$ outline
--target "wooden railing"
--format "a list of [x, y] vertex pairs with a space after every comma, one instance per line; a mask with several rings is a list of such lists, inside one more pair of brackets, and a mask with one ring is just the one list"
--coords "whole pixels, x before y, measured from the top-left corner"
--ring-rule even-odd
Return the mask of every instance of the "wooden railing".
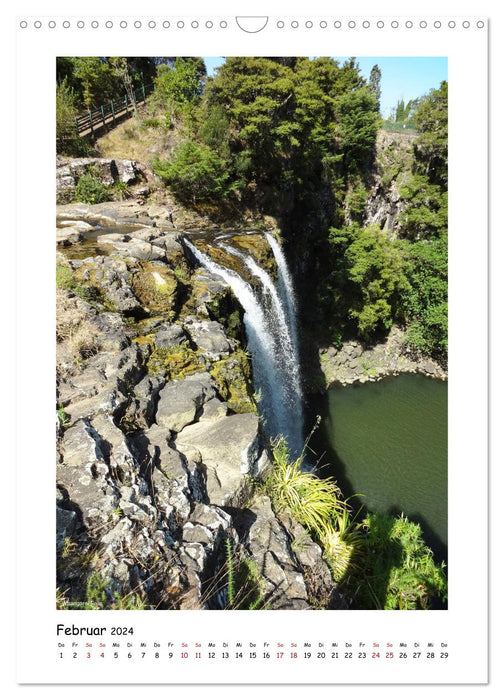
[[75, 118], [75, 127], [76, 131], [79, 136], [93, 135], [97, 131], [108, 125], [115, 126], [116, 122], [126, 116], [130, 116], [134, 111], [135, 107], [145, 102], [147, 96], [153, 89], [153, 84], [147, 85], [143, 85], [133, 92], [133, 100], [126, 94], [122, 97], [93, 109], [91, 109]]

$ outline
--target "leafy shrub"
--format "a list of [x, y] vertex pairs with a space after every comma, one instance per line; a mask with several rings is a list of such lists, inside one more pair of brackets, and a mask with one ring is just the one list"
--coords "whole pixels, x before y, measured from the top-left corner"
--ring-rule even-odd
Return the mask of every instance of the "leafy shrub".
[[208, 147], [193, 141], [185, 141], [176, 148], [171, 161], [155, 161], [154, 170], [181, 200], [191, 202], [195, 204], [209, 199], [213, 197], [221, 197], [227, 195], [229, 176], [225, 161]]
[[95, 204], [111, 200], [110, 199], [110, 194], [106, 186], [102, 184], [98, 178], [91, 173], [86, 173], [81, 177], [76, 185], [74, 199], [79, 202], [87, 204]]
[[388, 330], [399, 314], [401, 294], [408, 286], [404, 270], [404, 256], [401, 243], [390, 239], [375, 224], [361, 229], [356, 223], [341, 229], [331, 229], [329, 237], [334, 261], [334, 268], [329, 281], [345, 314], [341, 320], [356, 326], [355, 330], [363, 339], [368, 340], [381, 331]]
[[366, 534], [362, 542], [358, 580], [352, 575], [346, 581], [346, 588], [354, 597], [356, 608], [363, 609], [408, 610], [417, 609], [429, 609], [436, 598], [445, 603], [447, 596], [447, 583], [444, 564], [439, 565], [435, 563], [432, 552], [423, 541], [421, 527], [403, 515], [396, 517], [385, 514], [373, 513], [366, 516], [363, 523]]

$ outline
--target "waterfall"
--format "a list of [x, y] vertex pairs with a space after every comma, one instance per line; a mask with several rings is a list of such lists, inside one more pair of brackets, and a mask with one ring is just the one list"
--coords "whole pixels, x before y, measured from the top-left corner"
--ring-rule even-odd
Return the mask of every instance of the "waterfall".
[[293, 341], [294, 352], [297, 366], [299, 367], [299, 350], [298, 339], [297, 316], [293, 283], [282, 248], [274, 237], [270, 234], [266, 232], [265, 236], [273, 252], [274, 257], [277, 264], [278, 272], [279, 291], [281, 300], [287, 315], [289, 325], [290, 335]]
[[241, 278], [239, 274], [215, 262], [207, 255], [198, 250], [192, 243], [185, 239], [186, 244], [200, 264], [210, 272], [219, 276], [230, 286], [244, 310], [244, 321], [251, 358], [256, 393], [260, 396], [259, 411], [263, 418], [265, 431], [272, 437], [281, 434], [285, 436], [293, 459], [300, 455], [303, 447], [303, 429], [302, 402], [298, 361], [295, 349], [297, 345], [291, 334], [292, 326], [286, 314], [286, 309], [271, 278], [251, 256], [244, 254], [225, 244], [219, 244], [227, 252], [240, 259], [260, 284], [256, 288]]

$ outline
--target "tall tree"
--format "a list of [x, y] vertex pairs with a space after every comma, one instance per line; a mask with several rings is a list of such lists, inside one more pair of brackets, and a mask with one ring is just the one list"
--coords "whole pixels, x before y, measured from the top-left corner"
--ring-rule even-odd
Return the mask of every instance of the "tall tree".
[[381, 79], [382, 75], [381, 70], [376, 63], [372, 68], [370, 74], [369, 84], [369, 88], [371, 92], [375, 97], [377, 101], [378, 105], [378, 110], [380, 109], [381, 87]]

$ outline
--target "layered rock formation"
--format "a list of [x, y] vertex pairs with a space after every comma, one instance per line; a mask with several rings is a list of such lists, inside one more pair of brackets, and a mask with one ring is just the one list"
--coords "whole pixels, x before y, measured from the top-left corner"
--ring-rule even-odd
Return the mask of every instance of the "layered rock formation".
[[73, 205], [58, 210], [60, 233], [73, 229], [71, 236], [61, 236], [58, 256], [57, 363], [57, 579], [59, 603], [62, 607], [197, 609], [228, 607], [227, 574], [231, 565], [242, 590], [241, 606], [275, 609], [303, 609], [322, 604], [334, 607], [343, 605], [318, 547], [304, 531], [302, 549], [292, 546], [300, 538], [299, 525], [274, 514], [269, 498], [256, 485], [271, 466], [268, 445], [263, 437], [254, 399], [249, 359], [243, 349], [242, 311], [223, 280], [193, 265], [177, 232], [139, 221], [123, 230], [117, 220], [112, 233], [96, 226], [113, 222], [113, 212], [100, 205]]

